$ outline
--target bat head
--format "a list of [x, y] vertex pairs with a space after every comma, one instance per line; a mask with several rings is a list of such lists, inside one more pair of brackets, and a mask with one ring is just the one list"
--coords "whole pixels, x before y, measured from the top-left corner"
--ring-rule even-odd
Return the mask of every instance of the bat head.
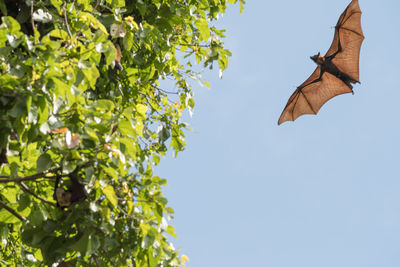
[[71, 192], [66, 191], [61, 187], [60, 187], [56, 189], [56, 192], [57, 202], [60, 207], [67, 207], [71, 205]]
[[311, 57], [310, 57], [317, 65], [321, 65], [324, 64], [325, 60], [325, 57], [324, 56], [320, 56], [320, 53], [318, 53], [318, 54]]
[[318, 54], [310, 57], [316, 64], [317, 62], [317, 61], [320, 56], [320, 51]]

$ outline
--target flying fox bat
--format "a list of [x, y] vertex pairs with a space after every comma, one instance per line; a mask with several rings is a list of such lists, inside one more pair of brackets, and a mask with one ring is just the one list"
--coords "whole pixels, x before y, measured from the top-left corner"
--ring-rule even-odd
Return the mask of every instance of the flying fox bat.
[[58, 186], [61, 179], [60, 175], [56, 179], [54, 190], [53, 198], [57, 201], [57, 206], [61, 208], [61, 209], [66, 208], [73, 204], [74, 203], [79, 202], [87, 198], [87, 194], [84, 187], [78, 180], [78, 170], [76, 170], [68, 175], [71, 181], [71, 185], [69, 189], [65, 190], [62, 186]]
[[330, 99], [338, 95], [348, 93], [353, 93], [352, 84], [359, 83], [359, 58], [360, 50], [364, 37], [361, 26], [361, 11], [357, 0], [352, 0], [340, 17], [335, 27], [334, 39], [330, 47], [324, 57], [319, 54], [310, 57], [318, 66], [308, 79], [298, 87], [289, 99], [278, 121], [278, 125], [286, 121], [294, 121], [300, 116], [306, 114], [317, 114], [321, 107]]

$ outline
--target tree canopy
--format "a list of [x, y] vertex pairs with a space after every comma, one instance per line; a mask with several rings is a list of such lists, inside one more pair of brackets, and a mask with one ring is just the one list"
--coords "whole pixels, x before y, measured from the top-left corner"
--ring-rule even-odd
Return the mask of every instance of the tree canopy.
[[[186, 261], [168, 240], [168, 236], [175, 236], [174, 229], [169, 223], [173, 213], [162, 193], [166, 180], [154, 175], [153, 170], [170, 147], [176, 154], [185, 148], [185, 133], [189, 126], [181, 120], [183, 112], [195, 108], [191, 81], [196, 80], [208, 85], [201, 77], [196, 66], [211, 68], [216, 64], [222, 72], [227, 66], [230, 53], [223, 45], [224, 30], [215, 28], [213, 21], [226, 11], [227, 5], [239, 2], [243, 8], [243, 0], [24, 0], [0, 0], [1, 23], [0, 30], [0, 264], [13, 265], [51, 265], [55, 263], [66, 266], [181, 266]], [[164, 79], [174, 84], [173, 90], [163, 87]]]

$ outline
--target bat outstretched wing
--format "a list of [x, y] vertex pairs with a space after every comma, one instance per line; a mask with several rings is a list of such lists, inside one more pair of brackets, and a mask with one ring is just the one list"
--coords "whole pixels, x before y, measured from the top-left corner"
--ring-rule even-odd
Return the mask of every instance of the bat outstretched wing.
[[353, 0], [341, 15], [335, 27], [335, 32], [333, 41], [329, 49], [325, 55], [326, 58], [332, 57], [332, 61], [340, 70], [356, 80], [359, 81], [359, 60], [360, 50], [364, 37], [361, 25], [361, 15], [362, 13], [357, 0]]
[[338, 95], [352, 92], [351, 90], [344, 82], [328, 72], [324, 72], [320, 79], [320, 67], [317, 67], [310, 77], [305, 82], [299, 86], [289, 99], [287, 104], [279, 118], [278, 125], [286, 121], [294, 121], [300, 116], [306, 114], [317, 114], [321, 107], [330, 99]]

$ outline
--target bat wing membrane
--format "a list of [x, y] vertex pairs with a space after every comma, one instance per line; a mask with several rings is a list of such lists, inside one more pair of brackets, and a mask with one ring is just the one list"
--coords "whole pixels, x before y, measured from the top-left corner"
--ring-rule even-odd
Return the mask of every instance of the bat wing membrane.
[[306, 114], [317, 114], [321, 107], [330, 99], [338, 95], [352, 92], [350, 88], [342, 81], [330, 73], [324, 72], [320, 80], [319, 78], [320, 74], [320, 69], [318, 66], [313, 73], [303, 84], [299, 86], [289, 99], [289, 100], [278, 121], [278, 125], [286, 121], [294, 121], [300, 116]]
[[[333, 41], [325, 56], [326, 57], [334, 56], [332, 61], [339, 69], [341, 71], [358, 81], [359, 79], [359, 58], [360, 50], [364, 37], [361, 26], [361, 11], [357, 0], [353, 0], [341, 15], [335, 28], [335, 32]], [[340, 42], [341, 50], [339, 50], [339, 44]]]

